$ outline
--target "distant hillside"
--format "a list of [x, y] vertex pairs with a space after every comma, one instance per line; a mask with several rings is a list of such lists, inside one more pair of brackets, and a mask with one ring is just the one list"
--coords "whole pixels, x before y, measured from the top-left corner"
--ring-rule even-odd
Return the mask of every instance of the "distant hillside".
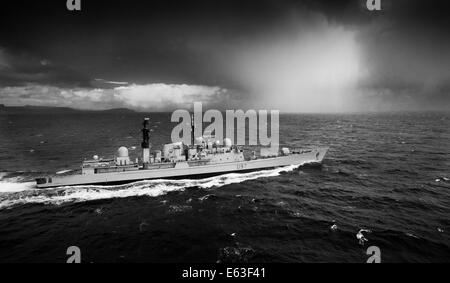
[[135, 111], [125, 108], [120, 108], [104, 110], [83, 110], [75, 109], [67, 107], [61, 107], [39, 106], [28, 106], [30, 105], [22, 106], [6, 106], [0, 103], [0, 114], [28, 114], [33, 113], [40, 114], [38, 113], [54, 114], [75, 113], [79, 112], [112, 113], [134, 113]]
[[126, 108], [113, 108], [115, 109], [101, 110], [93, 111], [93, 112], [116, 113], [135, 113], [136, 111]]

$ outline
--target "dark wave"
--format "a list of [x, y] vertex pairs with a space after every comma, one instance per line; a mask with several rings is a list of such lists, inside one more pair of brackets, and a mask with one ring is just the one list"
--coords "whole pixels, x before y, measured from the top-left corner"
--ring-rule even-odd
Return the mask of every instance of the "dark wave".
[[[243, 176], [234, 175], [205, 180], [149, 181], [110, 187], [82, 186], [41, 191], [32, 189], [32, 180], [39, 175], [78, 168], [81, 160], [92, 155], [109, 156], [121, 145], [139, 148], [138, 122], [142, 118], [140, 113], [75, 115], [69, 114], [0, 116], [0, 169], [0, 205], [0, 262], [66, 262], [66, 248], [73, 245], [81, 247], [84, 262], [366, 262], [366, 249], [372, 245], [380, 247], [382, 262], [450, 262], [450, 194], [449, 171], [450, 149], [447, 144], [450, 137], [449, 114], [441, 113], [318, 115], [280, 115], [280, 141], [283, 146], [329, 146], [330, 150], [321, 167], [309, 166]], [[170, 113], [150, 114], [158, 128], [152, 134], [152, 145], [159, 148], [171, 135]], [[357, 239], [360, 231], [365, 240]], [[131, 152], [137, 156], [139, 150]]]

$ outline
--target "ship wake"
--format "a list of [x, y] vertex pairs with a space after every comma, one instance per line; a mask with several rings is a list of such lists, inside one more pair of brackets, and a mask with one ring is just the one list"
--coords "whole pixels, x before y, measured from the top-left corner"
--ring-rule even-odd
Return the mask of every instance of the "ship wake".
[[103, 199], [135, 197], [140, 196], [155, 197], [176, 191], [181, 191], [191, 187], [198, 187], [204, 189], [208, 189], [222, 187], [228, 185], [265, 177], [272, 177], [277, 176], [282, 172], [287, 172], [293, 170], [303, 164], [298, 164], [267, 170], [263, 170], [247, 173], [231, 173], [213, 177], [201, 179], [165, 180], [161, 179], [140, 181], [123, 185], [105, 186], [88, 185], [60, 187], [44, 190], [35, 188], [33, 182], [18, 182], [14, 179], [4, 178], [0, 179], [0, 209], [10, 208], [18, 205], [29, 204], [46, 204], [59, 205], [64, 203], [89, 201]]

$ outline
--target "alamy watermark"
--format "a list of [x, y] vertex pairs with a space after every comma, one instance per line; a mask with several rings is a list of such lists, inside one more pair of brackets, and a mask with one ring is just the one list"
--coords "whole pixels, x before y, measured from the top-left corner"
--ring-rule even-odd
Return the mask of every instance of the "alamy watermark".
[[379, 247], [377, 246], [371, 246], [367, 248], [366, 253], [369, 257], [366, 262], [369, 263], [381, 263], [381, 251]]
[[[277, 150], [279, 146], [279, 110], [260, 110], [258, 111], [251, 109], [245, 112], [242, 110], [226, 110], [225, 125], [225, 137], [230, 139], [235, 145], [254, 145], [269, 146], [273, 150]], [[172, 142], [182, 142], [187, 145], [191, 144], [192, 129], [191, 124], [194, 123], [194, 137], [197, 138], [207, 136], [214, 133], [214, 140], [222, 142], [224, 138], [224, 118], [221, 111], [214, 109], [210, 109], [203, 113], [202, 102], [194, 102], [194, 106], [193, 121], [191, 121], [191, 115], [188, 110], [184, 110], [180, 109], [173, 112], [171, 117], [171, 121], [180, 123], [174, 127], [171, 134]], [[211, 123], [203, 131], [203, 122]], [[268, 118], [270, 113], [270, 133]], [[246, 134], [248, 129], [248, 137]]]
[[66, 2], [66, 6], [69, 11], [81, 11], [81, 0], [67, 0]]
[[69, 257], [66, 262], [69, 263], [81, 263], [81, 251], [79, 247], [75, 246], [71, 246], [67, 248], [66, 255], [69, 255]]
[[366, 2], [366, 6], [369, 11], [380, 11], [381, 9], [381, 0], [367, 0]]

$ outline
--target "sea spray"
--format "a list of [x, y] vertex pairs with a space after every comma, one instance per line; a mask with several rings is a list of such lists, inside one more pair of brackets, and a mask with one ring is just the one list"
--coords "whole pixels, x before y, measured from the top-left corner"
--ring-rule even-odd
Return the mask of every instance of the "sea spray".
[[205, 189], [215, 188], [264, 177], [272, 177], [277, 176], [282, 172], [291, 171], [301, 165], [291, 165], [278, 168], [247, 173], [231, 173], [203, 179], [194, 180], [190, 179], [176, 180], [165, 180], [161, 179], [153, 180], [145, 180], [123, 185], [109, 186], [88, 185], [78, 186], [69, 186], [40, 190], [34, 188], [34, 183], [30, 182], [24, 183], [0, 183], [0, 209], [9, 208], [18, 205], [30, 203], [52, 204], [57, 205], [70, 202], [79, 202], [103, 199], [120, 198], [124, 198], [138, 196], [156, 197], [174, 191], [182, 191], [190, 187], [197, 187]]

